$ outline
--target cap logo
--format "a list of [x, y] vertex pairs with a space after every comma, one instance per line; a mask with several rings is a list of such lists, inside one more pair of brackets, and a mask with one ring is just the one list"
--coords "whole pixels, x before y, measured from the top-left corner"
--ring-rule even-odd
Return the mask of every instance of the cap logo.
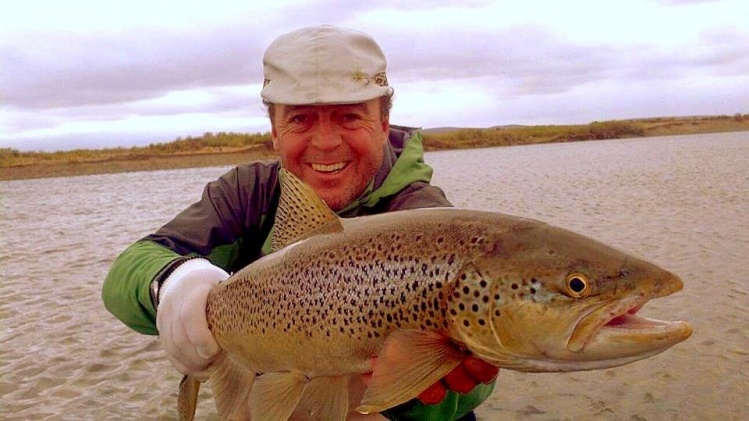
[[385, 72], [379, 72], [381, 73], [377, 73], [374, 77], [374, 83], [380, 86], [388, 86], [388, 82], [387, 77]]

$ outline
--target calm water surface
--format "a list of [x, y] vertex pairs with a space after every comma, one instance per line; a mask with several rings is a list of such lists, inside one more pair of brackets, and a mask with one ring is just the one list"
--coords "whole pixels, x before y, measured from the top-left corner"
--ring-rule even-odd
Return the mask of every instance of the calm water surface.
[[[546, 420], [573, 419], [652, 420], [749, 419], [749, 154], [749, 132], [722, 134], [514, 147], [429, 153], [426, 159], [435, 169], [434, 183], [442, 186], [457, 206], [529, 216], [578, 231], [651, 260], [680, 275], [686, 284], [683, 292], [648, 304], [641, 312], [656, 318], [691, 320], [695, 329], [694, 337], [663, 354], [625, 367], [581, 373], [529, 374], [502, 371], [494, 395], [479, 410], [480, 418]], [[229, 168], [197, 169], [0, 182], [0, 419], [173, 419], [178, 375], [164, 357], [156, 338], [131, 332], [104, 309], [100, 299], [101, 284], [112, 261], [125, 247], [158, 227], [200, 196], [203, 186]], [[209, 394], [204, 393], [198, 416], [211, 419], [214, 413]]]

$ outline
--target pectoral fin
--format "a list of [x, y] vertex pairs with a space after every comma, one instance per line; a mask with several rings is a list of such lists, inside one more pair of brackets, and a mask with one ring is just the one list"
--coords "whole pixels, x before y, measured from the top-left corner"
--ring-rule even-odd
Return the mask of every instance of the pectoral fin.
[[255, 374], [230, 358], [223, 354], [211, 365], [209, 376], [209, 382], [214, 395], [219, 418], [223, 420], [226, 419], [238, 420], [247, 419], [249, 414], [248, 403], [249, 394], [253, 386]]
[[439, 380], [461, 363], [464, 355], [448, 338], [435, 332], [412, 330], [400, 330], [389, 335], [378, 357], [369, 386], [357, 411], [364, 414], [379, 412], [417, 397], [420, 393]]
[[276, 372], [274, 373], [265, 373], [257, 377], [249, 395], [250, 416], [252, 420], [266, 420], [270, 421], [287, 420], [291, 415], [301, 399], [303, 391], [308, 380], [306, 376], [298, 373]]

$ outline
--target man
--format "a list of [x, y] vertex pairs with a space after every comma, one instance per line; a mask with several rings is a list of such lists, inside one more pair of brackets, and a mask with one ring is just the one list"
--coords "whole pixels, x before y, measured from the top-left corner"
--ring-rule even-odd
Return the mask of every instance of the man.
[[[330, 26], [320, 26], [298, 30], [281, 36], [269, 46], [264, 57], [264, 84], [261, 95], [268, 108], [273, 144], [280, 157], [280, 163], [255, 163], [239, 166], [206, 186], [202, 198], [156, 232], [130, 246], [115, 261], [104, 283], [103, 298], [106, 307], [127, 325], [142, 333], [160, 335], [169, 359], [181, 373], [200, 377], [220, 351], [208, 328], [205, 311], [207, 294], [214, 285], [269, 251], [269, 239], [279, 195], [278, 170], [283, 167], [307, 183], [338, 214], [345, 217], [424, 207], [450, 206], [442, 190], [429, 184], [432, 169], [424, 163], [420, 134], [415, 130], [389, 126], [389, 113], [393, 91], [387, 82], [385, 57], [374, 40], [362, 33]], [[474, 358], [467, 358], [464, 363], [413, 401], [390, 410], [385, 416], [399, 419], [472, 417], [472, 410], [491, 393], [497, 369]]]

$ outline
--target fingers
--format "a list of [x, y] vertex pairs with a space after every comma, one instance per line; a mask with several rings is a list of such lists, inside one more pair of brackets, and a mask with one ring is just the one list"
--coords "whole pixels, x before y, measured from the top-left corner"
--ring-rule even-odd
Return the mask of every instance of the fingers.
[[487, 384], [495, 380], [499, 372], [499, 368], [473, 356], [468, 356], [463, 360], [463, 365], [468, 374], [478, 382]]
[[459, 393], [466, 394], [470, 392], [478, 383], [469, 373], [466, 369], [464, 364], [461, 364], [454, 369], [443, 378], [443, 380], [446, 384], [448, 389]]
[[427, 405], [433, 405], [437, 404], [442, 401], [445, 397], [447, 393], [447, 389], [444, 384], [440, 380], [418, 395], [418, 400]]
[[182, 306], [175, 309], [172, 302], [165, 302], [157, 316], [157, 325], [159, 329], [162, 343], [166, 352], [167, 357], [179, 372], [186, 375], [192, 375], [197, 372], [204, 370], [210, 362], [199, 356], [195, 347], [192, 343], [190, 337], [183, 321]]
[[219, 353], [220, 349], [208, 327], [206, 316], [206, 308], [207, 298], [210, 291], [224, 273], [222, 272], [212, 275], [201, 272], [183, 274], [182, 278], [168, 285], [169, 290], [164, 292], [158, 309], [156, 323], [168, 358], [177, 370], [184, 374], [199, 378], [205, 378], [205, 371]]
[[204, 289], [205, 291], [196, 291], [193, 295], [193, 300], [183, 302], [180, 312], [182, 321], [182, 327], [190, 327], [183, 330], [185, 335], [188, 348], [192, 350], [195, 354], [195, 360], [202, 363], [212, 361], [219, 352], [220, 349], [212, 334], [209, 330], [205, 312], [208, 293], [211, 287], [202, 285], [196, 289]]
[[448, 390], [463, 394], [471, 392], [478, 383], [489, 383], [495, 380], [499, 372], [499, 368], [492, 365], [472, 356], [467, 356], [462, 363], [455, 368], [442, 379], [431, 386], [419, 395], [418, 398], [422, 403], [429, 405], [437, 404], [443, 400]]

